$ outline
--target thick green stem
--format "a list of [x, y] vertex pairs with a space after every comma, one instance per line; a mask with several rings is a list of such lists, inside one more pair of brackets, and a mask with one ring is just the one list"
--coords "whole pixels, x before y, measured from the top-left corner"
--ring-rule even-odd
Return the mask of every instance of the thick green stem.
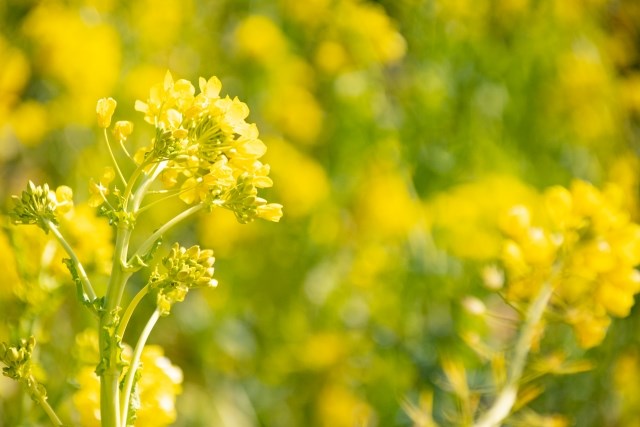
[[[122, 373], [122, 366], [120, 358], [122, 335], [134, 308], [129, 312], [125, 313], [126, 319], [122, 328], [120, 319], [121, 303], [125, 287], [131, 273], [128, 269], [128, 248], [134, 224], [123, 220], [118, 226], [114, 252], [112, 272], [107, 291], [104, 308], [100, 321], [101, 379], [101, 405], [102, 427], [125, 427], [126, 423], [121, 425], [119, 381]], [[124, 191], [123, 211], [134, 216], [149, 187], [167, 163], [162, 161], [148, 175], [144, 170], [148, 163], [140, 164], [132, 175]]]
[[120, 427], [119, 394], [119, 379], [122, 371], [122, 367], [119, 362], [119, 351], [121, 343], [121, 337], [115, 332], [119, 322], [120, 304], [126, 283], [131, 274], [125, 270], [129, 242], [131, 235], [131, 226], [125, 223], [118, 225], [115, 245], [113, 266], [105, 300], [105, 305], [100, 320], [100, 327], [101, 375], [101, 411], [102, 427]]
[[553, 292], [552, 284], [548, 282], [543, 284], [538, 294], [529, 307], [526, 314], [525, 322], [520, 332], [515, 349], [512, 362], [509, 369], [506, 383], [493, 404], [479, 419], [473, 427], [498, 427], [509, 415], [517, 399], [518, 388], [531, 347], [536, 328], [541, 320], [545, 310]]
[[122, 420], [121, 425], [126, 427], [130, 399], [136, 372], [139, 366], [142, 352], [150, 334], [160, 317], [160, 311], [156, 309], [151, 316], [141, 334], [135, 347], [131, 361], [125, 377], [122, 399]]

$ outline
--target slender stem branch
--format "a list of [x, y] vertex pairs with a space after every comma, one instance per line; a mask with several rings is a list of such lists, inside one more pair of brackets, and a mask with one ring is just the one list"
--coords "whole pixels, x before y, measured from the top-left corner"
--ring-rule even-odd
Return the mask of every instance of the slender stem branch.
[[137, 211], [137, 213], [141, 213], [152, 207], [157, 204], [164, 202], [191, 190], [192, 190], [197, 187], [196, 186], [192, 186], [184, 189], [181, 189], [169, 195], [153, 201], [148, 203]]
[[126, 155], [131, 161], [135, 163], [134, 159], [133, 158], [128, 151], [125, 146], [122, 140], [119, 140], [119, 144], [121, 148]]
[[55, 224], [47, 220], [47, 225], [69, 256], [74, 264], [84, 288], [85, 291], [88, 295], [90, 300], [96, 300], [97, 296], [85, 271], [80, 261], [72, 248], [68, 243]]
[[127, 182], [122, 173], [117, 162], [110, 143], [106, 127], [103, 131], [107, 147], [111, 158], [115, 168], [124, 186]]
[[183, 220], [201, 210], [206, 206], [201, 203], [191, 207], [177, 215], [173, 218], [168, 221], [162, 226], [158, 229], [142, 243], [135, 253], [132, 258], [137, 256], [141, 256], [151, 248], [152, 246], [161, 236], [178, 223]]
[[522, 376], [528, 355], [531, 349], [532, 342], [537, 326], [542, 318], [551, 296], [553, 292], [553, 287], [549, 281], [542, 284], [540, 291], [529, 307], [527, 311], [526, 317], [516, 344], [513, 361], [508, 372], [506, 383], [493, 404], [480, 418], [474, 427], [495, 427], [500, 426], [503, 420], [510, 414], [517, 397], [518, 387], [518, 383]]
[[144, 173], [144, 170], [151, 162], [147, 160], [147, 161], [141, 163], [133, 172], [125, 188], [123, 199], [123, 205], [124, 203], [123, 210], [126, 212], [130, 212], [132, 211], [128, 208], [130, 199], [135, 185], [140, 175]]
[[117, 330], [116, 334], [121, 337], [124, 337], [124, 334], [129, 321], [135, 309], [144, 296], [146, 296], [149, 290], [149, 285], [147, 284], [137, 293], [129, 304], [123, 315]]
[[139, 338], [134, 350], [133, 356], [126, 374], [125, 379], [122, 397], [122, 403], [121, 408], [122, 418], [121, 425], [126, 427], [126, 424], [130, 399], [136, 372], [139, 366], [142, 351], [151, 332], [160, 317], [160, 311], [156, 309], [151, 316], [144, 328]]
[[49, 404], [46, 397], [39, 393], [36, 397], [37, 402], [42, 408], [48, 416], [54, 426], [63, 426], [63, 423]]
[[164, 160], [155, 165], [153, 169], [150, 174], [146, 174], [143, 180], [133, 195], [133, 202], [131, 211], [135, 213], [139, 213], [139, 207], [147, 193], [150, 186], [164, 169], [167, 167], [168, 161]]

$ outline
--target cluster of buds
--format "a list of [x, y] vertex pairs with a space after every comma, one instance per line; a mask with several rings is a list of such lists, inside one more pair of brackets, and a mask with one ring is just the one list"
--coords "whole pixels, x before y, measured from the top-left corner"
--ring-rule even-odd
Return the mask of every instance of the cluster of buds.
[[73, 206], [72, 198], [73, 194], [71, 188], [64, 186], [59, 186], [54, 193], [46, 183], [42, 186], [36, 186], [33, 182], [29, 181], [26, 190], [22, 192], [21, 196], [13, 196], [15, 207], [11, 213], [11, 217], [14, 224], [36, 224], [46, 232], [49, 231], [48, 223], [58, 224], [57, 214], [66, 214]]
[[149, 280], [149, 288], [156, 293], [157, 308], [162, 315], [168, 315], [174, 302], [182, 302], [191, 288], [213, 287], [217, 286], [217, 280], [213, 278], [214, 270], [213, 265], [215, 261], [212, 250], [202, 250], [197, 244], [187, 249], [175, 243], [172, 247], [168, 256], [161, 261], [167, 272], [160, 273], [156, 267]]
[[3, 374], [8, 377], [17, 380], [25, 379], [31, 377], [31, 356], [36, 343], [35, 344], [35, 339], [32, 335], [29, 339], [22, 339], [17, 346], [10, 346], [5, 343], [0, 343], [0, 362], [6, 365], [3, 369]]
[[248, 223], [252, 221], [257, 217], [273, 221], [277, 221], [282, 215], [282, 206], [278, 204], [268, 204], [265, 199], [258, 197], [258, 192], [253, 179], [245, 173], [237, 178], [237, 184], [228, 191], [222, 198], [223, 202], [222, 206], [226, 207], [234, 212], [237, 219], [240, 223]]
[[626, 317], [634, 303], [634, 295], [640, 291], [640, 273], [634, 267], [640, 263], [640, 225], [633, 223], [621, 207], [621, 192], [611, 185], [604, 193], [585, 181], [574, 181], [569, 189], [558, 186], [550, 188], [544, 193], [541, 225], [532, 225], [531, 208], [521, 205], [511, 208], [502, 219], [502, 228], [507, 237], [503, 246], [502, 259], [507, 275], [506, 299], [515, 304], [532, 301], [543, 283], [551, 283], [555, 292], [551, 302], [566, 322], [572, 326], [581, 346], [589, 348], [602, 342], [612, 317]]
[[[221, 197], [244, 192], [248, 184], [254, 189], [271, 187], [273, 183], [269, 176], [269, 166], [259, 160], [266, 151], [266, 146], [258, 137], [258, 130], [255, 124], [245, 122], [250, 110], [247, 105], [236, 98], [220, 97], [221, 83], [217, 77], [199, 80], [200, 93], [196, 94], [195, 88], [189, 81], [182, 79], [175, 81], [168, 72], [164, 82], [153, 87], [146, 102], [136, 101], [136, 109], [144, 113], [146, 121], [156, 126], [156, 136], [150, 145], [139, 150], [133, 158], [140, 164], [151, 164], [166, 160], [161, 179], [166, 188], [179, 187], [180, 199], [188, 204], [205, 202], [212, 206], [221, 206], [234, 210], [238, 218], [247, 223], [259, 215], [248, 215], [235, 209], [244, 209], [245, 204], [235, 199], [230, 203], [221, 203]], [[272, 204], [261, 210], [270, 212], [261, 217], [273, 221], [278, 221], [281, 216], [281, 205]], [[234, 188], [240, 186], [237, 192], [233, 192]]]

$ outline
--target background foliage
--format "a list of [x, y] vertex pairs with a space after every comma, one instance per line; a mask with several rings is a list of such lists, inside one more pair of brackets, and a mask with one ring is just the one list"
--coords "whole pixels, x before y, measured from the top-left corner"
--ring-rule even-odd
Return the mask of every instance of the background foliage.
[[[0, 199], [8, 209], [10, 194], [18, 194], [29, 180], [74, 187], [76, 203], [88, 197], [88, 182], [108, 161], [95, 121], [95, 100], [112, 95], [119, 103], [115, 118], [137, 118], [132, 145], [146, 145], [142, 116], [132, 108], [170, 68], [175, 78], [220, 77], [225, 92], [246, 102], [266, 144], [275, 184], [268, 198], [286, 206], [282, 222], [239, 225], [228, 211], [205, 215], [173, 237], [186, 245], [198, 242], [215, 250], [219, 288], [189, 297], [150, 337], [184, 373], [176, 426], [295, 426], [412, 425], [402, 403], [434, 393], [434, 417], [445, 425], [453, 407], [441, 365], [452, 357], [464, 360], [471, 387], [483, 387], [490, 373], [460, 337], [471, 332], [505, 341], [510, 331], [478, 320], [463, 307], [469, 294], [491, 303], [491, 293], [482, 285], [481, 269], [498, 256], [501, 238], [495, 221], [501, 211], [515, 203], [535, 201], [540, 189], [581, 177], [599, 186], [612, 181], [623, 189], [628, 209], [637, 213], [640, 95], [640, 5], [632, 0], [379, 0], [225, 0], [213, 2], [194, 0], [6, 0], [0, 4]], [[33, 332], [41, 344], [40, 361], [52, 404], [72, 420], [76, 411], [71, 397], [81, 379], [76, 336], [94, 322], [77, 307], [70, 278], [37, 229], [17, 234], [3, 218], [0, 251], [2, 340]], [[604, 344], [583, 354], [567, 330], [558, 325], [550, 342], [562, 353], [595, 361], [592, 371], [544, 380], [545, 392], [530, 405], [536, 412], [561, 414], [578, 426], [640, 426], [637, 404], [640, 367], [637, 311], [627, 318], [613, 322]], [[110, 228], [80, 205], [81, 220], [67, 226], [80, 253], [96, 271], [108, 271]], [[3, 425], [41, 425], [43, 418], [8, 379], [0, 379], [0, 416]], [[169, 206], [157, 215], [171, 215]]]

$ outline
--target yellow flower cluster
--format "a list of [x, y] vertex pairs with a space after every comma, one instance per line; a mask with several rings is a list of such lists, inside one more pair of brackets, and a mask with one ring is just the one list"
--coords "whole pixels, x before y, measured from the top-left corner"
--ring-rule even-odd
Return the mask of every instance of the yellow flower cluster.
[[[271, 187], [273, 182], [268, 176], [270, 167], [259, 160], [266, 151], [266, 145], [259, 139], [257, 125], [245, 122], [249, 112], [248, 106], [236, 98], [220, 97], [221, 83], [217, 77], [212, 77], [208, 80], [200, 78], [198, 95], [192, 83], [183, 79], [174, 81], [169, 71], [163, 83], [153, 86], [146, 102], [136, 101], [135, 109], [145, 114], [145, 120], [156, 127], [156, 136], [151, 145], [139, 150], [134, 159], [141, 164], [164, 162], [161, 180], [168, 189], [174, 187], [180, 182], [180, 198], [187, 204], [202, 202], [231, 209], [242, 223], [258, 217], [277, 222], [282, 214], [282, 206], [278, 204], [267, 204], [265, 199], [257, 197], [257, 189]], [[240, 191], [242, 198], [240, 203], [236, 197]]]
[[531, 208], [522, 205], [513, 206], [501, 220], [501, 228], [508, 237], [503, 245], [502, 259], [507, 275], [506, 299], [513, 303], [527, 302], [533, 299], [543, 283], [551, 283], [555, 292], [551, 302], [563, 316], [564, 320], [572, 326], [582, 347], [588, 348], [599, 344], [605, 336], [611, 317], [626, 317], [634, 303], [634, 295], [640, 291], [640, 273], [634, 267], [640, 263], [640, 225], [631, 222], [628, 215], [621, 208], [621, 193], [612, 185], [602, 192], [587, 182], [575, 180], [569, 189], [558, 186], [550, 188], [543, 195], [542, 222], [538, 225], [533, 225]]

